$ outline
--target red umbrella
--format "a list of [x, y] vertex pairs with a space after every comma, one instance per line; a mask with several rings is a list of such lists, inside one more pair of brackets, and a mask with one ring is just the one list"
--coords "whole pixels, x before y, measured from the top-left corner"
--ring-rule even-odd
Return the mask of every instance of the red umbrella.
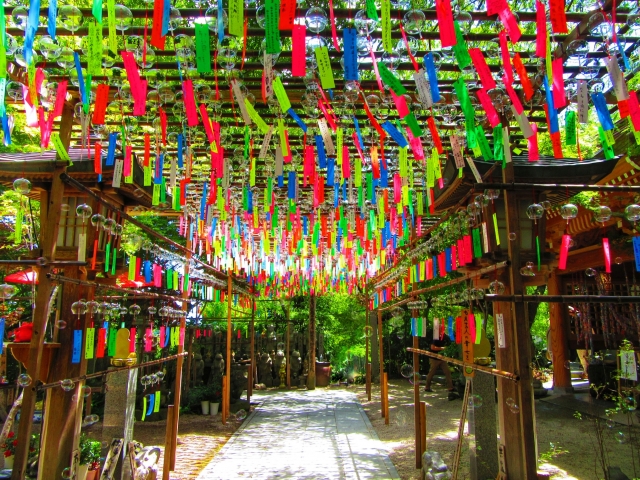
[[117, 276], [117, 283], [119, 287], [124, 288], [137, 288], [149, 286], [153, 286], [153, 283], [146, 283], [143, 275], [137, 275], [134, 281], [128, 280], [128, 271]]
[[29, 269], [10, 274], [5, 277], [5, 282], [11, 283], [26, 284], [38, 284], [37, 273], [32, 270], [33, 269]]

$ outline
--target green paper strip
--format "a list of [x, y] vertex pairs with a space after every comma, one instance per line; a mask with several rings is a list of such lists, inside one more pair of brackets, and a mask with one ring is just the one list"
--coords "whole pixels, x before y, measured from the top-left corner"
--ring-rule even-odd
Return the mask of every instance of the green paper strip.
[[153, 412], [156, 413], [158, 413], [160, 409], [160, 405], [161, 397], [160, 398], [161, 392], [156, 390], [155, 395], [154, 408]]
[[117, 250], [118, 249], [114, 248], [112, 254], [112, 259], [111, 274], [114, 275], [116, 274], [116, 268], [117, 254]]
[[261, 133], [265, 134], [269, 131], [269, 127], [264, 121], [255, 109], [251, 103], [248, 98], [245, 97], [244, 101], [247, 112], [252, 121], [253, 121], [261, 132]]
[[323, 89], [335, 89], [335, 83], [333, 73], [329, 56], [328, 50], [329, 49], [325, 46], [315, 48], [315, 54], [317, 63], [318, 73], [320, 77], [321, 83]]
[[102, 41], [102, 27], [100, 23], [89, 21], [88, 36], [87, 67], [87, 71], [88, 75], [101, 76], [102, 74], [102, 58], [103, 54]]
[[238, 37], [242, 37], [244, 34], [244, 0], [229, 0], [229, 21], [228, 26], [229, 34]]
[[108, 26], [108, 42], [109, 50], [116, 55], [118, 54], [117, 41], [116, 21], [115, 14], [115, 0], [107, 0]]
[[160, 189], [160, 185], [158, 184], [153, 184], [152, 203], [153, 207], [159, 205]]
[[166, 203], [166, 179], [162, 177], [162, 181], [160, 191], [160, 202], [162, 203]]
[[494, 145], [493, 156], [496, 161], [505, 159], [504, 154], [504, 148], [502, 130], [502, 125], [498, 124], [493, 130], [493, 135]]
[[145, 394], [143, 397], [143, 403], [142, 412], [141, 421], [144, 421], [146, 417], [147, 405], [147, 398]]
[[381, 12], [382, 20], [381, 18], [383, 48], [385, 52], [392, 53], [394, 48], [391, 35], [391, 29], [392, 31], [390, 14], [391, 10], [390, 0], [381, 0]]
[[536, 234], [536, 245], [537, 259], [537, 263], [538, 271], [540, 271], [541, 267], [541, 260], [540, 245], [539, 238]]
[[22, 201], [20, 198], [20, 203], [16, 213], [15, 221], [14, 238], [14, 245], [18, 245], [22, 243], [22, 232], [23, 216]]
[[291, 104], [288, 98], [287, 94], [281, 81], [280, 77], [276, 77], [272, 83], [273, 90], [275, 94], [281, 109], [282, 113], [286, 113], [291, 108]]
[[378, 68], [380, 76], [384, 83], [397, 95], [402, 95], [407, 92], [406, 88], [402, 85], [400, 81], [387, 67], [382, 61], [378, 61]]
[[210, 41], [209, 24], [196, 23], [195, 26], [196, 54], [197, 73], [209, 73], [212, 71], [211, 64]]
[[104, 272], [108, 272], [110, 263], [110, 254], [111, 246], [110, 242], [108, 243], [107, 244], [105, 250], [105, 257]]
[[414, 114], [413, 113], [409, 113], [403, 120], [410, 129], [412, 133], [415, 137], [419, 137], [423, 135], [423, 131], [419, 125], [417, 120]]
[[375, 0], [366, 0], [366, 13], [368, 18], [375, 20], [379, 20], [379, 15], [378, 17], [377, 9], [375, 4]]
[[460, 27], [458, 21], [454, 21], [454, 27], [456, 35], [456, 44], [452, 48], [458, 64], [459, 68], [463, 70], [471, 64], [471, 58], [469, 54], [465, 39], [461, 32]]
[[266, 54], [278, 54], [281, 50], [281, 43], [279, 27], [279, 0], [266, 0], [265, 9], [265, 27], [266, 49]]
[[110, 327], [108, 331], [107, 354], [108, 356], [112, 357], [115, 355], [117, 330], [114, 328]]
[[500, 239], [498, 226], [497, 215], [495, 211], [492, 216], [493, 218], [493, 222], [495, 235], [496, 241], [496, 245], [500, 245]]
[[93, 0], [92, 11], [92, 13], [94, 17], [99, 24], [102, 24], [102, 19], [103, 17], [102, 12], [103, 4], [102, 0]]
[[95, 332], [95, 328], [89, 328], [86, 330], [85, 353], [85, 359], [92, 359], [94, 355], [94, 346]]
[[474, 258], [478, 258], [482, 256], [482, 245], [480, 236], [480, 232], [479, 228], [473, 228], [472, 231], [473, 248]]
[[134, 256], [130, 256], [129, 260], [128, 279], [130, 281], [134, 281], [136, 276], [136, 257]]
[[568, 110], [566, 114], [565, 121], [565, 129], [566, 133], [565, 142], [566, 145], [576, 145], [577, 141], [576, 136], [576, 115], [574, 111]]

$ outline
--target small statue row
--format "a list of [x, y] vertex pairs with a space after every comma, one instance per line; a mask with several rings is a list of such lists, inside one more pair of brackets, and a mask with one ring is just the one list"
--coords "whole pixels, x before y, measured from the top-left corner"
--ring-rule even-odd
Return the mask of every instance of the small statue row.
[[[258, 368], [258, 377], [256, 383], [262, 384], [266, 387], [271, 387], [284, 386], [286, 379], [286, 359], [285, 354], [282, 350], [277, 352], [272, 351], [271, 354], [264, 352], [260, 354], [257, 364]], [[290, 372], [292, 386], [304, 385], [304, 379], [308, 372], [308, 363], [306, 359], [303, 366], [300, 354], [296, 349], [290, 354]]]

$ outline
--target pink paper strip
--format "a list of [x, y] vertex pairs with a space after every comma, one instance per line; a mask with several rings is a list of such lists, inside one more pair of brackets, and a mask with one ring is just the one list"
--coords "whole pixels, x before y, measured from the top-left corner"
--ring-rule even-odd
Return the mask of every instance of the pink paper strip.
[[147, 328], [145, 333], [145, 337], [144, 348], [145, 352], [151, 352], [152, 348], [152, 343], [153, 335], [152, 330], [151, 328]]
[[607, 273], [611, 273], [611, 259], [610, 246], [608, 238], [603, 238], [602, 241], [603, 250], [605, 267], [605, 272]]
[[508, 7], [507, 0], [487, 0], [486, 4], [487, 14], [491, 16], [497, 14], [503, 10]]
[[343, 151], [342, 168], [343, 178], [346, 179], [350, 178], [351, 174], [350, 166], [349, 153], [349, 149], [348, 145], [343, 145]]
[[146, 111], [147, 91], [148, 84], [147, 80], [141, 80], [140, 82], [138, 98], [134, 98], [134, 102], [133, 115], [136, 116], [142, 116], [146, 115]]
[[498, 14], [510, 38], [512, 45], [518, 42], [522, 34], [516, 19], [513, 14], [510, 8], [508, 7], [502, 11]]
[[470, 48], [469, 53], [474, 66], [476, 70], [485, 89], [488, 90], [496, 88], [496, 83], [494, 79], [484, 56], [479, 48]]
[[199, 108], [206, 135], [209, 143], [214, 143], [214, 135], [212, 127], [205, 104], [201, 104]]
[[528, 145], [528, 161], [538, 161], [539, 159], [538, 137], [537, 134], [537, 124], [531, 122], [531, 128], [534, 134], [527, 139]]
[[512, 67], [510, 54], [506, 36], [506, 31], [502, 30], [499, 34], [499, 41], [500, 45], [501, 55], [505, 76], [508, 78], [509, 82], [513, 84], [514, 80], [513, 71]]
[[508, 95], [509, 96], [516, 111], [519, 115], [523, 113], [523, 107], [519, 97], [515, 91], [511, 83], [510, 83], [505, 75], [503, 78], [504, 85]]
[[362, 149], [360, 145], [359, 139], [356, 132], [354, 132], [356, 131], [352, 132], [352, 137], [354, 141], [355, 146], [359, 156], [364, 163], [364, 155]]
[[546, 52], [547, 48], [546, 44], [547, 40], [546, 15], [544, 3], [538, 0], [536, 0], [536, 48], [535, 55], [540, 58], [546, 58]]
[[473, 313], [469, 313], [468, 317], [467, 317], [470, 333], [471, 339], [473, 339], [474, 343], [478, 343], [476, 341], [477, 333], [475, 317]]
[[292, 75], [296, 77], [304, 77], [306, 74], [306, 25], [293, 25], [292, 36]]
[[131, 353], [135, 352], [136, 336], [136, 329], [137, 328], [134, 327], [130, 328], [129, 343], [129, 352]]
[[566, 100], [564, 83], [563, 74], [563, 59], [564, 58], [560, 57], [552, 60], [553, 89], [553, 95], [554, 107], [557, 109], [566, 106]]
[[370, 57], [371, 57], [375, 75], [379, 90], [383, 95], [385, 92], [382, 81], [380, 76], [379, 71], [377, 64], [377, 60], [375, 54], [371, 48], [370, 51]]
[[441, 44], [442, 47], [449, 47], [454, 46], [457, 42], [454, 26], [454, 20], [450, 0], [436, 0], [436, 10], [440, 34]]
[[452, 245], [451, 248], [451, 270], [456, 272], [457, 268], [457, 249], [456, 245]]
[[404, 95], [396, 95], [391, 89], [389, 91], [392, 97], [396, 106], [400, 119], [402, 119], [409, 114], [409, 110]]
[[182, 85], [183, 93], [183, 99], [185, 107], [188, 126], [193, 127], [199, 124], [198, 116], [196, 106], [192, 80], [185, 80]]
[[180, 327], [179, 336], [179, 344], [180, 346], [184, 346], [185, 330], [185, 328], [184, 327]]
[[123, 168], [123, 174], [126, 178], [127, 177], [132, 175], [132, 148], [134, 148], [130, 145], [126, 145], [125, 154], [125, 156]]
[[333, 44], [337, 52], [341, 51], [338, 41], [337, 32], [337, 27], [335, 19], [334, 11], [333, 0], [329, 0], [329, 6], [330, 20], [332, 32], [332, 38]]
[[566, 269], [570, 239], [571, 241], [570, 235], [564, 234], [562, 238], [559, 255], [559, 260], [558, 267], [561, 271]]
[[500, 125], [500, 120], [496, 110], [488, 95], [484, 89], [480, 89], [476, 91], [476, 94], [481, 103], [481, 104], [487, 115], [487, 117], [492, 128], [495, 128], [499, 123]]
[[471, 235], [464, 235], [463, 238], [464, 246], [465, 264], [469, 264], [473, 263], [473, 253], [472, 240]]
[[[394, 188], [394, 202], [397, 204], [401, 202], [402, 195], [401, 186], [402, 188], [401, 178], [399, 174], [395, 172], [393, 180]], [[395, 209], [392, 209], [391, 212], [395, 212]]]

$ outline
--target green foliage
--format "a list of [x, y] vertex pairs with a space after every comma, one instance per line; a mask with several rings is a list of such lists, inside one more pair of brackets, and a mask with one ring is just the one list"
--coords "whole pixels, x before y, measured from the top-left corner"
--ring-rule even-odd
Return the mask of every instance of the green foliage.
[[84, 432], [81, 436], [79, 445], [80, 455], [80, 465], [89, 465], [100, 460], [101, 446], [101, 442], [88, 438]]
[[[550, 327], [549, 303], [540, 303], [533, 323], [530, 330], [531, 335], [536, 351], [539, 352], [547, 348], [547, 333]], [[535, 291], [536, 287], [527, 287], [527, 294], [529, 295], [538, 294]], [[544, 294], [547, 294], [546, 288]]]
[[[179, 235], [179, 224], [175, 217], [158, 216], [155, 212], [146, 212], [137, 216], [136, 220], [150, 228], [157, 233], [181, 245], [186, 245], [186, 239]], [[137, 250], [129, 240], [136, 236], [140, 236], [145, 241], [151, 242], [153, 245], [158, 244], [158, 239], [148, 234], [139, 227], [129, 222], [125, 222], [123, 228], [123, 236], [125, 240], [123, 243], [123, 248], [127, 254], [134, 255]], [[163, 248], [170, 249], [169, 245], [161, 245]]]

